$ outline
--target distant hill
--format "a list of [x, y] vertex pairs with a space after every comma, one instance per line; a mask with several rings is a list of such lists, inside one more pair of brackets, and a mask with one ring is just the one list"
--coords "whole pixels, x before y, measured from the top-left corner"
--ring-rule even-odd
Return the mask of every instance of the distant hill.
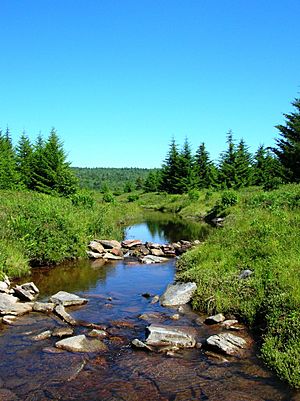
[[90, 189], [102, 191], [106, 188], [109, 187], [110, 190], [115, 191], [121, 191], [123, 192], [125, 185], [131, 185], [132, 184], [134, 188], [137, 183], [142, 183], [151, 171], [155, 171], [158, 169], [132, 168], [89, 168], [71, 167], [76, 176], [78, 177], [80, 186], [82, 188]]

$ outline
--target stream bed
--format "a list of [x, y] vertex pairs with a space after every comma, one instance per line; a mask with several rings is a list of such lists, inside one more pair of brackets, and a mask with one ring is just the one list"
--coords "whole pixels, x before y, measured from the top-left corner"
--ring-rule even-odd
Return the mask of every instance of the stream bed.
[[[19, 318], [13, 326], [0, 325], [0, 401], [42, 401], [51, 400], [74, 401], [126, 400], [131, 401], [186, 401], [190, 400], [229, 401], [300, 401], [299, 393], [293, 393], [268, 370], [262, 364], [256, 356], [257, 350], [253, 340], [245, 358], [232, 357], [220, 358], [196, 348], [182, 351], [173, 356], [135, 349], [130, 345], [134, 337], [143, 340], [145, 336], [145, 328], [151, 323], [196, 327], [200, 340], [219, 332], [220, 327], [203, 325], [205, 317], [192, 311], [187, 305], [180, 312], [180, 319], [175, 321], [171, 317], [179, 312], [177, 307], [167, 308], [151, 302], [151, 296], [162, 294], [168, 283], [173, 283], [175, 272], [175, 260], [171, 259], [164, 264], [146, 265], [123, 261], [105, 263], [101, 260], [92, 261], [82, 260], [50, 268], [38, 268], [25, 280], [34, 282], [40, 290], [39, 301], [47, 301], [51, 295], [61, 290], [77, 294], [90, 300], [85, 306], [67, 308], [68, 312], [76, 319], [105, 326], [110, 336], [105, 341], [109, 350], [98, 353], [73, 353], [56, 349], [54, 345], [57, 339], [51, 337], [42, 341], [34, 341], [33, 337], [42, 331], [63, 326], [63, 322], [53, 315], [47, 315], [34, 312]], [[190, 226], [167, 218], [157, 216], [127, 229], [126, 238], [163, 243], [186, 239], [204, 239], [209, 227], [195, 224]], [[90, 328], [77, 326], [74, 334], [87, 334]], [[146, 313], [155, 314], [154, 320], [145, 320], [138, 317]]]

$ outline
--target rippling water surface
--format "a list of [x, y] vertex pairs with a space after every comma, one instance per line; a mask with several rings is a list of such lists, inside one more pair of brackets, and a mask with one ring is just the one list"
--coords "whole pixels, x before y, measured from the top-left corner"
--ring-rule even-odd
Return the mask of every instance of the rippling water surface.
[[[143, 339], [148, 322], [139, 318], [142, 313], [155, 312], [158, 317], [151, 322], [175, 325], [189, 325], [197, 328], [199, 341], [219, 331], [218, 327], [201, 325], [202, 317], [186, 307], [179, 321], [172, 321], [171, 316], [177, 312], [177, 308], [163, 308], [157, 303], [151, 305], [151, 298], [145, 298], [143, 294], [161, 294], [169, 283], [173, 281], [175, 269], [174, 260], [158, 265], [144, 265], [122, 262], [112, 263], [92, 262], [84, 260], [56, 267], [36, 270], [30, 279], [34, 281], [41, 291], [39, 300], [48, 300], [49, 296], [60, 290], [72, 292], [89, 299], [88, 304], [75, 308], [68, 308], [68, 312], [77, 319], [107, 326], [110, 335], [106, 341], [109, 351], [95, 354], [79, 354], [55, 350], [55, 338], [33, 342], [32, 337], [42, 331], [64, 325], [58, 318], [37, 313], [32, 313], [19, 319], [15, 326], [0, 326], [0, 401], [20, 400], [25, 401], [61, 400], [65, 401], [128, 400], [153, 401], [157, 400], [264, 401], [277, 401], [300, 400], [299, 394], [293, 393], [262, 366], [256, 357], [254, 343], [244, 359], [235, 358], [219, 359], [199, 349], [183, 351], [172, 357], [133, 349], [130, 345], [132, 338]], [[126, 237], [163, 243], [180, 239], [204, 238], [209, 227], [194, 224], [190, 226], [158, 215], [128, 229]], [[90, 329], [76, 326], [75, 334], [86, 334]]]

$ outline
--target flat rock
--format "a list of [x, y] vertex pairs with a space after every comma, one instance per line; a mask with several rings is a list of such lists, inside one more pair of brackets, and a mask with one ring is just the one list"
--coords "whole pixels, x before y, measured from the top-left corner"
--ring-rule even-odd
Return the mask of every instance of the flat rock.
[[82, 298], [74, 294], [69, 293], [64, 291], [60, 291], [54, 295], [49, 300], [55, 304], [60, 304], [64, 306], [79, 305], [80, 305], [84, 304], [88, 302], [88, 299]]
[[59, 304], [61, 305], [57, 305], [54, 309], [55, 313], [64, 321], [73, 326], [75, 326], [77, 323], [75, 319], [69, 314], [66, 311], [63, 305]]
[[36, 294], [32, 294], [31, 292], [24, 289], [20, 286], [19, 287], [18, 285], [13, 288], [15, 294], [20, 300], [24, 301], [28, 301], [30, 302], [34, 300], [36, 296]]
[[87, 251], [86, 254], [87, 254], [89, 258], [94, 259], [101, 259], [103, 258], [103, 254], [101, 254], [97, 252], [91, 251]]
[[208, 324], [216, 324], [224, 322], [226, 318], [225, 317], [222, 313], [217, 314], [212, 316], [209, 316], [209, 317], [205, 319], [205, 323]]
[[149, 242], [145, 242], [147, 243], [145, 244], [147, 248], [152, 249], [160, 249], [162, 245], [158, 243]]
[[33, 311], [45, 313], [48, 313], [53, 312], [55, 305], [54, 303], [47, 303], [39, 302], [35, 302], [33, 305]]
[[14, 324], [18, 318], [17, 316], [13, 315], [7, 315], [2, 318], [2, 323], [5, 324], [10, 325], [14, 325]]
[[128, 240], [122, 241], [121, 245], [123, 246], [121, 247], [127, 248], [131, 248], [136, 246], [140, 246], [143, 245], [142, 241], [137, 239], [133, 240]]
[[103, 259], [112, 260], [122, 260], [123, 258], [122, 256], [118, 256], [113, 254], [109, 252], [107, 252], [103, 255]]
[[96, 241], [91, 241], [88, 246], [91, 251], [94, 252], [98, 253], [100, 254], [105, 252], [105, 250], [103, 246], [100, 242]]
[[197, 287], [196, 283], [190, 282], [186, 283], [182, 283], [174, 284], [169, 285], [164, 293], [160, 298], [161, 305], [164, 306], [169, 306], [185, 304], [189, 302], [197, 288]]
[[139, 316], [139, 319], [146, 320], [146, 321], [150, 321], [154, 320], [163, 319], [163, 317], [162, 313], [158, 312], [151, 312], [147, 313], [144, 313]]
[[21, 285], [21, 288], [32, 293], [33, 294], [39, 294], [40, 291], [39, 290], [37, 286], [32, 282], [27, 282], [29, 283], [25, 283]]
[[152, 250], [151, 248], [151, 254], [155, 256], [160, 256], [158, 257], [163, 256], [164, 256], [164, 252], [160, 249], [153, 248]]
[[152, 324], [147, 327], [149, 334], [146, 340], [146, 344], [152, 346], [163, 346], [172, 345], [183, 348], [190, 348], [196, 346], [196, 335], [197, 333], [195, 329], [191, 327], [179, 326], [172, 326], [158, 325]]
[[50, 338], [52, 336], [52, 332], [51, 330], [48, 330], [44, 331], [38, 334], [31, 338], [35, 341], [40, 341]]
[[168, 259], [163, 257], [160, 257], [152, 255], [147, 255], [141, 259], [141, 262], [145, 264], [149, 264], [162, 263], [168, 261]]
[[109, 249], [116, 248], [120, 249], [121, 247], [121, 243], [115, 240], [95, 240], [95, 241], [100, 243], [105, 249]]
[[12, 295], [4, 293], [0, 293], [0, 311], [1, 309], [16, 303], [20, 301], [19, 300], [17, 297], [15, 297]]
[[132, 340], [132, 345], [136, 347], [137, 348], [146, 349], [150, 351], [153, 351], [154, 349], [145, 343], [139, 340], [139, 339], [136, 339]]
[[0, 306], [0, 314], [5, 315], [10, 315], [19, 316], [23, 315], [32, 311], [33, 307], [33, 303], [28, 302], [26, 303], [17, 303], [7, 304], [5, 307], [3, 304], [1, 308]]
[[74, 332], [74, 329], [70, 327], [58, 327], [53, 330], [52, 335], [54, 337], [58, 337], [62, 338], [63, 337], [72, 336]]
[[225, 329], [229, 329], [229, 330], [234, 326], [238, 324], [238, 320], [234, 319], [230, 319], [228, 320], [224, 320], [221, 324], [221, 326], [225, 328]]
[[98, 339], [89, 339], [84, 335], [80, 335], [71, 337], [59, 341], [54, 345], [58, 348], [73, 352], [95, 352], [106, 351], [107, 349], [106, 345], [100, 340]]
[[245, 348], [246, 344], [246, 341], [242, 338], [237, 336], [230, 333], [222, 333], [216, 335], [210, 336], [207, 340], [207, 345], [213, 348], [214, 349], [224, 353], [228, 355], [235, 355], [240, 353], [241, 349]]

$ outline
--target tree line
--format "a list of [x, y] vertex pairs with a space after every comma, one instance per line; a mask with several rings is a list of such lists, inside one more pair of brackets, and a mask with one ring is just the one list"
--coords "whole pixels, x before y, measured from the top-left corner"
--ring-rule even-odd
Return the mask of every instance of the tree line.
[[71, 170], [70, 165], [66, 160], [66, 156], [62, 143], [57, 134], [56, 130], [53, 127], [46, 141], [40, 134], [33, 144], [24, 132], [20, 138], [16, 147], [13, 146], [9, 129], [4, 132], [0, 129], [0, 189], [25, 189], [37, 191], [50, 194], [56, 194], [62, 196], [69, 196], [75, 193], [77, 189], [77, 179]]
[[175, 194], [185, 193], [191, 190], [208, 188], [235, 189], [252, 185], [264, 186], [265, 189], [271, 189], [285, 182], [300, 182], [300, 99], [296, 99], [292, 104], [296, 110], [290, 114], [284, 114], [286, 124], [276, 126], [280, 134], [280, 138], [276, 140], [276, 147], [270, 149], [261, 144], [253, 156], [250, 152], [246, 142], [242, 139], [236, 143], [230, 130], [227, 134], [227, 149], [221, 153], [218, 164], [212, 161], [204, 143], [200, 144], [195, 155], [193, 155], [187, 137], [181, 150], [173, 137], [171, 141], [168, 152], [160, 170], [156, 172], [150, 172], [144, 183], [144, 189], [151, 192], [162, 191]]

